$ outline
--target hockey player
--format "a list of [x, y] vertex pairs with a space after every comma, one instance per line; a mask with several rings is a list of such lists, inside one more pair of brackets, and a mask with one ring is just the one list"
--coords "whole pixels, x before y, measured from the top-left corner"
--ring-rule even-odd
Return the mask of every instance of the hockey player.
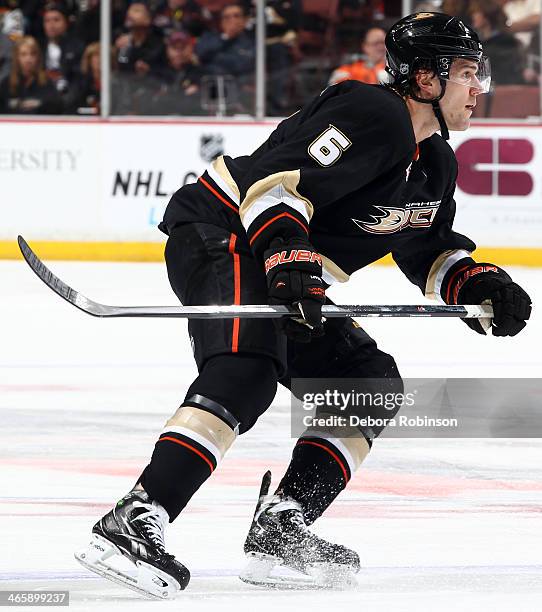
[[[489, 68], [476, 33], [457, 18], [437, 13], [416, 13], [400, 20], [387, 34], [387, 67], [393, 83], [383, 87], [350, 81], [329, 87], [300, 111], [284, 121], [253, 154], [237, 158], [219, 157], [195, 184], [183, 186], [170, 200], [160, 229], [168, 235], [165, 255], [171, 286], [183, 304], [284, 304], [297, 306], [300, 317], [279, 319], [191, 320], [188, 327], [199, 372], [181, 406], [166, 423], [149, 462], [132, 490], [94, 526], [91, 546], [76, 557], [93, 571], [150, 595], [167, 598], [189, 583], [189, 571], [164, 550], [164, 523], [174, 521], [196, 491], [212, 473], [237, 436], [249, 430], [274, 399], [277, 381], [288, 387], [293, 377], [380, 379], [391, 389], [402, 389], [397, 364], [352, 319], [321, 320], [327, 285], [348, 280], [348, 275], [391, 252], [397, 265], [425, 294], [451, 304], [492, 304], [494, 311], [491, 329], [494, 336], [514, 336], [523, 329], [531, 311], [530, 298], [499, 265], [474, 262], [475, 243], [452, 230], [457, 162], [447, 141], [449, 130], [466, 130], [478, 96], [489, 90]], [[244, 546], [252, 564], [243, 578], [263, 585], [274, 581], [272, 569], [282, 563], [320, 586], [350, 579], [360, 568], [357, 553], [317, 537], [307, 528], [327, 509], [361, 464], [381, 430], [364, 428], [346, 432], [311, 428], [304, 433], [295, 446], [289, 467], [274, 494], [269, 494], [270, 474], [265, 474], [254, 519]], [[464, 320], [475, 332], [486, 333], [478, 319]], [[118, 556], [131, 565], [129, 569], [117, 569]], [[382, 418], [375, 407], [368, 416]]]

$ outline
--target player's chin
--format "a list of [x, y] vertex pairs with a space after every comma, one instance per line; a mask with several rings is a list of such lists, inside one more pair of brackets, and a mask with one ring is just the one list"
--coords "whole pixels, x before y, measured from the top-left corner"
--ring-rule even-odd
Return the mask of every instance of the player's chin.
[[448, 126], [449, 131], [463, 131], [467, 130], [470, 126], [470, 117], [472, 113], [469, 111], [468, 116], [458, 117], [452, 122]]

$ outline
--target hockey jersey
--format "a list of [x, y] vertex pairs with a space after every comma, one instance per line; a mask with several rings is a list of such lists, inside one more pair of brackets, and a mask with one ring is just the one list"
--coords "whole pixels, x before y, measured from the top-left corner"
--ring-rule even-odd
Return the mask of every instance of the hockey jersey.
[[208, 222], [244, 232], [256, 257], [260, 256], [275, 236], [308, 238], [324, 260], [324, 280], [328, 283], [347, 280], [350, 274], [390, 253], [403, 272], [430, 297], [438, 297], [443, 277], [452, 265], [475, 249], [474, 242], [451, 229], [455, 214], [454, 192], [457, 173], [457, 163], [452, 148], [437, 134], [417, 144], [408, 110], [403, 99], [394, 92], [382, 86], [347, 81], [328, 88], [301, 110], [280, 123], [267, 140], [250, 155], [234, 158], [223, 156], [218, 158], [196, 184], [184, 186], [172, 197], [160, 227], [166, 234], [178, 224], [189, 222]]

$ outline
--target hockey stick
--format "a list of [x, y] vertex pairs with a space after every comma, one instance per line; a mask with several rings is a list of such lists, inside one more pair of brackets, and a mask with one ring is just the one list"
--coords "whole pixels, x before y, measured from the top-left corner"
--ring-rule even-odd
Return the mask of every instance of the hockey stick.
[[[228, 318], [275, 318], [283, 316], [299, 316], [299, 311], [293, 307], [264, 305], [213, 305], [191, 306], [111, 306], [98, 303], [86, 297], [66, 284], [49, 270], [33, 251], [22, 237], [18, 235], [18, 244], [25, 260], [38, 277], [52, 290], [75, 307], [95, 317], [163, 317], [213, 319]], [[322, 307], [322, 314], [327, 318], [346, 317], [448, 317], [471, 318], [490, 318], [494, 315], [491, 306], [443, 306], [421, 305], [327, 305]]]

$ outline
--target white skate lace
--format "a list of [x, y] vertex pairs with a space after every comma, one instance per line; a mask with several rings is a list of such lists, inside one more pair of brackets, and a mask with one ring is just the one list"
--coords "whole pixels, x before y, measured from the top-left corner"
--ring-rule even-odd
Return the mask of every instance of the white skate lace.
[[301, 506], [298, 502], [291, 498], [284, 498], [277, 496], [272, 496], [266, 508], [262, 505], [262, 510], [266, 510], [271, 514], [276, 514], [283, 512], [290, 511], [288, 517], [291, 522], [303, 530], [307, 529], [304, 519]]
[[162, 551], [165, 549], [164, 534], [165, 525], [169, 517], [166, 511], [161, 505], [156, 502], [152, 502], [152, 504], [145, 504], [145, 507], [149, 508], [149, 510], [137, 516], [134, 521], [143, 521], [143, 525], [146, 534], [155, 546]]

